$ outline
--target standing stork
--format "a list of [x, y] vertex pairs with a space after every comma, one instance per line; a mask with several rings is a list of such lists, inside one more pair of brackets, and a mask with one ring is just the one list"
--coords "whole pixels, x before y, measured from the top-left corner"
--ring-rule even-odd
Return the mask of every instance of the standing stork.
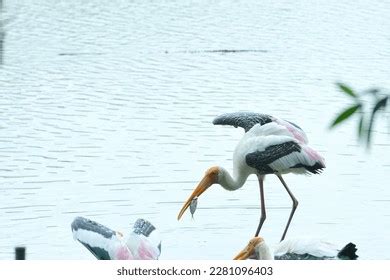
[[155, 227], [149, 222], [143, 219], [137, 219], [133, 226], [133, 230], [126, 239], [122, 233], [110, 229], [98, 223], [83, 217], [76, 217], [71, 225], [74, 239], [79, 241], [83, 245], [99, 260], [157, 260], [161, 252], [161, 242], [157, 235]]
[[303, 130], [294, 124], [268, 115], [244, 112], [240, 113], [225, 114], [214, 119], [213, 124], [226, 124], [243, 127], [246, 132], [234, 151], [233, 158], [233, 178], [224, 167], [217, 166], [209, 168], [203, 178], [184, 205], [178, 215], [179, 220], [190, 205], [193, 199], [198, 197], [213, 184], [220, 184], [225, 190], [233, 191], [242, 187], [250, 174], [256, 174], [259, 180], [261, 207], [261, 212], [260, 221], [254, 236], [258, 236], [266, 217], [264, 193], [264, 177], [268, 174], [275, 174], [280, 180], [293, 202], [292, 209], [281, 239], [285, 238], [287, 232], [293, 216], [298, 204], [298, 200], [294, 196], [283, 179], [282, 174], [290, 173], [303, 174], [319, 174], [325, 167], [324, 159], [315, 151], [307, 145], [307, 137]]
[[355, 244], [349, 243], [340, 249], [334, 244], [321, 239], [305, 238], [286, 239], [278, 244], [272, 253], [270, 249], [262, 237], [258, 236], [251, 239], [246, 247], [235, 256], [234, 260], [256, 259], [259, 260], [332, 260], [355, 260], [359, 257], [356, 254], [357, 249]]

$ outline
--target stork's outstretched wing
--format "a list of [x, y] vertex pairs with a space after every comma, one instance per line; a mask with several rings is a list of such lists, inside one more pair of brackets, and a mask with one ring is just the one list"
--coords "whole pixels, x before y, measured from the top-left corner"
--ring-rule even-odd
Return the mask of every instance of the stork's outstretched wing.
[[217, 117], [213, 120], [213, 124], [216, 125], [230, 125], [236, 127], [240, 127], [244, 128], [245, 132], [249, 131], [255, 124], [265, 125], [264, 124], [274, 121], [270, 115], [250, 112], [235, 112], [233, 113], [229, 113], [223, 114]]
[[308, 140], [306, 135], [302, 128], [292, 122], [281, 119], [265, 114], [256, 113], [250, 112], [235, 112], [233, 113], [227, 113], [219, 116], [214, 119], [213, 122], [214, 125], [230, 125], [236, 127], [242, 127], [247, 132], [252, 129], [252, 127], [258, 124], [261, 126], [273, 122], [283, 126], [288, 130], [292, 137], [298, 140], [299, 142], [307, 144]]
[[102, 260], [110, 260], [114, 259], [114, 254], [111, 250], [115, 247], [120, 246], [121, 242], [120, 240], [121, 238], [118, 233], [98, 223], [83, 217], [76, 217], [72, 223], [71, 227], [73, 234], [74, 239], [78, 240], [81, 244], [85, 246], [97, 259]]

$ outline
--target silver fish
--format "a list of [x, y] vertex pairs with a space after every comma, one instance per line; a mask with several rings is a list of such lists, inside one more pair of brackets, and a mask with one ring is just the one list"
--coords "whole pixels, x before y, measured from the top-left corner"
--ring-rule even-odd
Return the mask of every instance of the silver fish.
[[197, 201], [198, 197], [197, 196], [193, 198], [190, 205], [190, 211], [193, 219], [193, 216], [197, 208]]

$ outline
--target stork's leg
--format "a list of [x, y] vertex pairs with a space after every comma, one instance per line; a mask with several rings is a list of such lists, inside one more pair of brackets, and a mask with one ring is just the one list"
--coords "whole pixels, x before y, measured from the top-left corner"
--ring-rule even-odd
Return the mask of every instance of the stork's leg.
[[265, 204], [264, 195], [264, 187], [263, 189], [264, 176], [260, 175], [256, 175], [258, 176], [260, 193], [261, 209], [261, 215], [259, 224], [255, 234], [255, 238], [256, 237], [258, 236], [264, 222], [266, 218]]
[[298, 205], [298, 200], [297, 200], [289, 189], [287, 185], [283, 179], [281, 175], [277, 174], [276, 174], [285, 188], [291, 198], [293, 202], [292, 210], [291, 211], [288, 221], [281, 239], [281, 241], [283, 241], [285, 237], [290, 224], [293, 216]]

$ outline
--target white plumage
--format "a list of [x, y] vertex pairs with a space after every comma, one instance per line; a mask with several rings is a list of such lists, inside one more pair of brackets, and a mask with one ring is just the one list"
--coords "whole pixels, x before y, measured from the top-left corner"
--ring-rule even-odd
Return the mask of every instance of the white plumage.
[[[283, 174], [292, 172], [293, 173], [309, 173], [308, 170], [303, 167], [299, 168], [291, 168], [297, 164], [301, 164], [307, 166], [312, 166], [319, 162], [325, 167], [324, 159], [317, 153], [305, 144], [300, 142], [284, 127], [274, 122], [270, 122], [262, 126], [258, 124], [254, 125], [243, 137], [236, 147], [233, 156], [233, 170], [238, 170], [241, 168], [252, 170], [250, 174], [256, 173], [256, 168], [248, 165], [246, 161], [246, 156], [251, 153], [260, 152], [264, 152], [267, 148], [289, 142], [294, 142], [301, 147], [301, 151], [283, 155], [268, 164], [276, 173]], [[241, 165], [236, 169], [236, 164]], [[313, 152], [312, 156], [308, 151]]]
[[119, 234], [115, 234], [108, 238], [96, 232], [88, 230], [79, 229], [72, 230], [74, 240], [76, 240], [83, 244], [88, 244], [92, 248], [99, 248], [102, 250], [107, 252], [111, 259], [116, 259], [116, 253], [119, 248], [123, 248], [128, 251], [128, 255], [132, 255], [128, 249], [123, 238]]
[[301, 255], [308, 254], [320, 258], [331, 258], [337, 256], [340, 248], [335, 244], [325, 240], [316, 238], [289, 238], [291, 239], [284, 240], [278, 244], [274, 250], [275, 257], [281, 257], [288, 254], [296, 254]]

